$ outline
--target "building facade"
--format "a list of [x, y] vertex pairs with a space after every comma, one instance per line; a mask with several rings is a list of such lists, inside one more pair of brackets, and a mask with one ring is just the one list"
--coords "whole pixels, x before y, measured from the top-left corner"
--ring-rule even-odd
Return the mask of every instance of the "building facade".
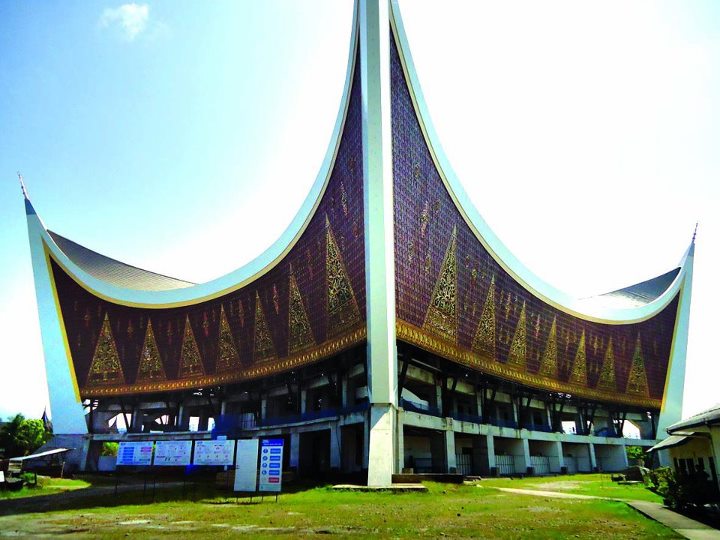
[[[573, 299], [538, 279], [514, 257], [487, 226], [465, 194], [440, 147], [425, 106], [396, 1], [358, 0], [355, 7], [345, 88], [334, 134], [322, 167], [306, 201], [283, 236], [264, 253], [243, 268], [208, 283], [194, 284], [132, 267], [102, 255], [47, 229], [26, 197], [26, 210], [55, 436], [80, 449], [79, 466], [93, 468], [102, 441], [135, 438], [284, 437], [289, 447], [286, 466], [308, 475], [332, 471], [365, 474], [370, 485], [385, 485], [402, 470], [475, 474], [612, 470], [625, 467], [625, 444], [654, 445], [658, 432], [681, 418], [694, 248], [692, 244], [677, 268], [645, 282], [590, 299]], [[622, 436], [626, 421], [638, 427], [642, 439], [629, 441]], [[116, 433], [118, 424], [127, 426], [128, 433]]]

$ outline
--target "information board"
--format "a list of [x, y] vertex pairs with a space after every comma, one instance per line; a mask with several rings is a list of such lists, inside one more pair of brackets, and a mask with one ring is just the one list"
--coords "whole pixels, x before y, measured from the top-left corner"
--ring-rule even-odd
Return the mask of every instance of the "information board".
[[260, 456], [260, 472], [259, 491], [264, 492], [281, 492], [284, 439], [267, 439], [262, 441]]
[[155, 446], [154, 465], [159, 466], [183, 466], [191, 464], [192, 444], [191, 440], [183, 441], [157, 441]]
[[116, 465], [121, 466], [149, 466], [152, 464], [153, 446], [153, 441], [143, 441], [141, 442], [120, 442], [117, 456]]
[[235, 474], [234, 491], [249, 492], [255, 492], [257, 488], [258, 457], [259, 441], [256, 439], [237, 440], [237, 450]]
[[195, 442], [195, 448], [193, 460], [193, 465], [214, 466], [233, 465], [234, 461], [235, 440], [199, 440]]

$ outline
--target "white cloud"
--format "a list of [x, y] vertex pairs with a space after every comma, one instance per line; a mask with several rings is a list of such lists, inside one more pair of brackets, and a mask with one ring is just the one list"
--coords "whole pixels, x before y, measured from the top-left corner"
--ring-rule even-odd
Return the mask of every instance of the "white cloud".
[[115, 27], [119, 29], [126, 40], [132, 41], [147, 28], [149, 15], [149, 6], [145, 4], [128, 3], [115, 8], [106, 8], [101, 15], [99, 23], [101, 28]]

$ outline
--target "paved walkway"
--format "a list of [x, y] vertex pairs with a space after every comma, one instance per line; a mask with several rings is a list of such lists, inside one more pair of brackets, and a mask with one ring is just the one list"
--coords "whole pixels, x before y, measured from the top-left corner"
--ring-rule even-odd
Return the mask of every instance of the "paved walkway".
[[497, 489], [504, 492], [537, 496], [571, 499], [592, 499], [613, 500], [626, 503], [644, 515], [674, 530], [683, 537], [693, 540], [720, 540], [720, 531], [683, 515], [673, 511], [659, 503], [644, 501], [633, 501], [586, 495], [559, 492], [523, 489], [497, 487], [491, 489]]

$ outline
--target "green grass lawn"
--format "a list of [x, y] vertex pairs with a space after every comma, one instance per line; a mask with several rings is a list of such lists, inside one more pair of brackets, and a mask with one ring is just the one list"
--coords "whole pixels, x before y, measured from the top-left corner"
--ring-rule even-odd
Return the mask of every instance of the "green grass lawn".
[[25, 486], [19, 491], [0, 490], [0, 500], [56, 494], [67, 491], [81, 489], [88, 487], [92, 484], [85, 480], [64, 479], [44, 477], [39, 477], [37, 486]]
[[620, 485], [611, 481], [609, 474], [586, 474], [584, 475], [571, 475], [551, 477], [535, 477], [520, 479], [500, 478], [486, 479], [482, 480], [482, 485], [488, 487], [508, 487], [522, 489], [553, 491], [628, 500], [641, 500], [662, 503], [662, 498], [646, 488], [642, 484], [632, 485]]
[[429, 484], [429, 493], [382, 493], [336, 492], [326, 487], [309, 488], [281, 495], [276, 503], [272, 497], [261, 503], [238, 503], [207, 485], [185, 490], [177, 489], [158, 490], [153, 504], [140, 493], [126, 493], [112, 497], [106, 496], [75, 503], [77, 507], [41, 513], [17, 513], [0, 517], [0, 534], [24, 535], [71, 534], [75, 537], [124, 538], [128, 535], [141, 538], [171, 537], [182, 538], [213, 536], [223, 538], [246, 534], [261, 538], [281, 534], [296, 537], [324, 534], [359, 537], [370, 535], [390, 537], [568, 538], [677, 538], [674, 532], [642, 516], [621, 502], [595, 500], [571, 500], [511, 494], [470, 485]]

